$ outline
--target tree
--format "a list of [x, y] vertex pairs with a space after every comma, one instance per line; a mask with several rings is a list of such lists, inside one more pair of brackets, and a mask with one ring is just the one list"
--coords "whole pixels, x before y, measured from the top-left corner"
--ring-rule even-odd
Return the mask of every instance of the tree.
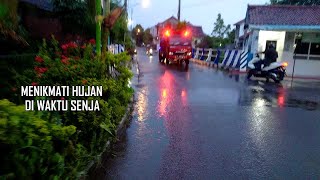
[[144, 31], [143, 27], [139, 24], [137, 24], [133, 29], [131, 33], [132, 33], [132, 37], [136, 40], [136, 45], [141, 46], [143, 42], [143, 37]]
[[232, 30], [228, 32], [227, 33], [227, 37], [226, 40], [227, 38], [227, 43], [233, 43], [235, 39], [235, 29]]
[[149, 28], [148, 29], [147, 28], [143, 34], [143, 42], [146, 44], [152, 44], [153, 40], [153, 35], [152, 37], [151, 32]]
[[20, 44], [24, 46], [28, 46], [29, 45], [25, 38], [27, 35], [27, 33], [24, 28], [20, 25], [19, 24], [19, 19], [17, 10], [18, 8], [18, 0], [3, 0], [0, 4], [0, 40], [13, 41], [18, 44]]
[[211, 34], [213, 36], [221, 38], [224, 38], [226, 34], [230, 31], [231, 27], [232, 26], [228, 25], [227, 26], [224, 24], [224, 20], [222, 18], [220, 13], [219, 13], [215, 23], [214, 24], [214, 28]]
[[91, 0], [82, 1], [78, 0], [53, 0], [54, 6], [54, 10], [58, 17], [61, 21], [63, 24], [63, 31], [66, 32], [71, 32], [75, 34], [88, 35], [92, 37], [94, 35], [95, 13], [95, 1]]
[[271, 4], [287, 5], [320, 5], [320, 0], [270, 0]]

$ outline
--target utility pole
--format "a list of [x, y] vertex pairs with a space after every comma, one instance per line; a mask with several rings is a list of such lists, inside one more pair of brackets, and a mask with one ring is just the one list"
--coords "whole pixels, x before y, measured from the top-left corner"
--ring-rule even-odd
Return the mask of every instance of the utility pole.
[[101, 54], [101, 24], [102, 24], [99, 18], [100, 15], [101, 17], [101, 0], [96, 0], [96, 52], [99, 57]]
[[178, 16], [178, 20], [180, 23], [180, 16], [181, 4], [181, 0], [179, 0], [178, 9], [178, 13], [177, 18]]
[[[126, 22], [129, 22], [128, 17], [128, 10], [127, 5], [128, 7], [128, 0], [124, 0], [125, 15], [125, 18]], [[127, 33], [129, 26], [128, 28], [128, 23], [126, 23], [126, 26], [127, 28], [124, 34], [124, 45], [126, 41], [126, 37]]]
[[[104, 59], [106, 54], [107, 49], [108, 49], [107, 45], [109, 45], [109, 30], [104, 27], [102, 34], [102, 59], [103, 57], [104, 61], [106, 60]], [[110, 13], [110, 0], [103, 0], [103, 6], [104, 4], [103, 11], [103, 16], [104, 18], [108, 16]], [[100, 6], [101, 8], [101, 5]]]

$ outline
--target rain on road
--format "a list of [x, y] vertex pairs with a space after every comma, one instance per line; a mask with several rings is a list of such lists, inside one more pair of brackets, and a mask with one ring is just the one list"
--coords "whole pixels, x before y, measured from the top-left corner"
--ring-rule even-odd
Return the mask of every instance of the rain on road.
[[288, 80], [279, 85], [272, 83], [266, 83], [262, 80], [247, 81], [241, 76], [231, 76], [219, 70], [200, 66], [191, 63], [187, 69], [173, 65], [164, 65], [159, 63], [156, 55], [150, 59], [141, 48], [136, 56], [139, 64], [140, 75], [135, 77], [136, 81], [132, 83], [136, 91], [135, 98], [135, 108], [130, 126], [121, 140], [115, 147], [114, 152], [116, 156], [104, 159], [102, 166], [92, 173], [90, 178], [95, 179], [320, 179], [320, 174], [320, 90], [320, 83], [297, 81], [292, 84]]

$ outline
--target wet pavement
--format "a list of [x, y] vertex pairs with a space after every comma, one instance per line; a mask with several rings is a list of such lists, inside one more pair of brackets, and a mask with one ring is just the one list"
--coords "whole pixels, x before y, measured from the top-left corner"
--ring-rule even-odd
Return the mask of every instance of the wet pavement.
[[91, 174], [91, 179], [320, 179], [320, 83], [315, 81], [293, 81], [287, 80], [280, 84], [266, 83], [263, 79], [259, 80], [246, 81], [243, 75], [232, 76], [219, 70], [201, 66], [190, 63], [189, 68], [160, 64], [156, 56], [148, 58], [140, 48], [137, 58], [140, 68], [134, 67], [134, 71], [141, 73], [136, 75], [132, 84], [136, 91], [135, 100], [135, 108], [130, 126], [119, 143], [115, 145], [114, 152], [115, 156], [106, 158], [102, 162], [101, 167]]

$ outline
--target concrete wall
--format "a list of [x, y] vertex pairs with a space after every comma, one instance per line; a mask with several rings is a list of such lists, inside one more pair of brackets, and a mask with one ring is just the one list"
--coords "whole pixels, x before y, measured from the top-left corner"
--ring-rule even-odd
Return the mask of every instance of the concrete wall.
[[244, 34], [244, 27], [245, 23], [241, 23], [239, 29], [239, 37], [243, 36]]
[[261, 30], [262, 31], [259, 31], [258, 49], [258, 51], [264, 51], [266, 48], [266, 42], [269, 41], [277, 41], [277, 50], [279, 55], [279, 59], [282, 59], [282, 56], [284, 48], [285, 42], [286, 32], [284, 31], [265, 31]]

